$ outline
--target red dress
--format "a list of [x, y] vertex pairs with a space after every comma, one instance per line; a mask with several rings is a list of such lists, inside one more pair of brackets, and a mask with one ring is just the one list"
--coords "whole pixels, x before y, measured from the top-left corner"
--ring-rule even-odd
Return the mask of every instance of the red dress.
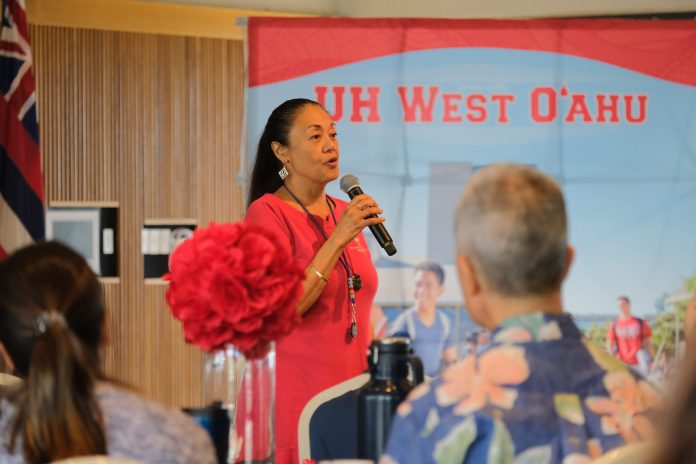
[[[350, 337], [351, 312], [349, 303], [346, 272], [340, 262], [336, 264], [323, 291], [315, 303], [303, 316], [302, 321], [291, 333], [276, 342], [276, 463], [298, 463], [297, 434], [298, 421], [303, 408], [310, 399], [319, 392], [361, 373], [367, 368], [366, 352], [370, 341], [370, 313], [377, 286], [377, 275], [364, 237], [361, 233], [345, 247], [355, 273], [360, 274], [363, 284], [362, 289], [356, 293], [356, 316], [359, 330], [357, 338]], [[295, 209], [273, 194], [266, 194], [248, 206], [246, 221], [264, 226], [287, 239], [294, 257], [303, 268], [307, 267], [325, 240], [305, 212]], [[314, 216], [329, 237], [336, 226], [331, 216], [327, 219]], [[335, 212], [336, 220], [340, 219], [347, 202], [332, 198], [336, 205]]]

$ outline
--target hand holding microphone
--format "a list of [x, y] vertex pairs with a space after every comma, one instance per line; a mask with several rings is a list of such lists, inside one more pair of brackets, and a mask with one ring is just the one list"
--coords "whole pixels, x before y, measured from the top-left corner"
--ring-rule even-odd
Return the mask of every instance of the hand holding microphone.
[[[379, 223], [375, 223], [368, 225], [373, 235], [380, 245], [386, 252], [390, 256], [394, 255], [397, 251], [392, 239], [382, 222]], [[340, 183], [341, 190], [348, 194], [348, 195], [351, 200], [360, 195], [365, 195], [361, 188], [357, 177], [351, 174], [347, 174], [341, 178]], [[367, 218], [377, 218], [377, 214], [372, 214], [365, 217]]]

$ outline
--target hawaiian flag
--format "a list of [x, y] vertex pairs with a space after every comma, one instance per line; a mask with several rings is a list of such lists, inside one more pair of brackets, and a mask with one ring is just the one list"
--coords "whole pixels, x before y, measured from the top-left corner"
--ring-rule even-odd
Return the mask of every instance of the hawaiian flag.
[[35, 86], [32, 68], [32, 59], [25, 10], [25, 0], [2, 0], [2, 20], [0, 34], [0, 123], [0, 259], [19, 247], [44, 238], [45, 220], [43, 184], [39, 146]]

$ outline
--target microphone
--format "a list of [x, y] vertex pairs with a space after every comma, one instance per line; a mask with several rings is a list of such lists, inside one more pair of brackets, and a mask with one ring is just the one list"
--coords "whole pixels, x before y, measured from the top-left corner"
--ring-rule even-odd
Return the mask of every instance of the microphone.
[[[397, 251], [395, 246], [391, 237], [382, 223], [371, 225], [369, 227], [373, 235], [380, 245], [386, 252], [390, 256], [394, 255]], [[347, 174], [340, 179], [340, 189], [347, 194], [351, 200], [356, 196], [364, 193], [361, 188], [357, 177], [351, 174]], [[377, 215], [372, 215], [368, 217], [377, 217]]]

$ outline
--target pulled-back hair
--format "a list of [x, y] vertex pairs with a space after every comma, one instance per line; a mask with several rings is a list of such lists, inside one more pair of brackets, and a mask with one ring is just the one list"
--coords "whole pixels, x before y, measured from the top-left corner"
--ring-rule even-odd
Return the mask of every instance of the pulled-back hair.
[[14, 449], [17, 439], [21, 438], [25, 462], [30, 463], [43, 463], [72, 456], [106, 454], [107, 448], [102, 414], [95, 397], [95, 380], [103, 378], [99, 366], [99, 352], [104, 314], [103, 299], [100, 284], [84, 259], [68, 247], [55, 242], [48, 242], [28, 246], [12, 254], [0, 263], [0, 339], [14, 363], [17, 372], [25, 379], [18, 390], [11, 393], [8, 399], [16, 405], [17, 411], [10, 439], [10, 450]]
[[273, 110], [268, 119], [259, 141], [250, 180], [247, 205], [251, 203], [265, 194], [274, 192], [283, 184], [277, 172], [284, 167], [275, 155], [271, 147], [272, 142], [277, 142], [284, 146], [289, 145], [289, 135], [292, 125], [299, 110], [306, 105], [321, 105], [313, 100], [298, 98], [285, 101]]
[[465, 187], [458, 204], [455, 221], [455, 233], [459, 253], [470, 258], [492, 290], [504, 296], [524, 296], [545, 294], [559, 289], [563, 279], [567, 260], [567, 222], [565, 205], [560, 187], [553, 179], [539, 171], [527, 166], [512, 164], [499, 164], [484, 168], [476, 173]]

